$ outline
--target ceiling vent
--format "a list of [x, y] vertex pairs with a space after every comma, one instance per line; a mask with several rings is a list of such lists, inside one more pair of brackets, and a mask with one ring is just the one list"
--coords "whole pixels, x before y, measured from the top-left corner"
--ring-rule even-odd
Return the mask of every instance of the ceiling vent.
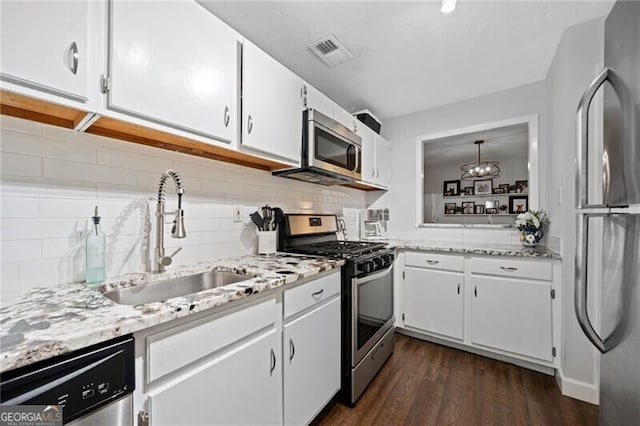
[[308, 46], [319, 58], [329, 66], [334, 66], [347, 61], [353, 58], [353, 56], [337, 38], [333, 33], [312, 43]]

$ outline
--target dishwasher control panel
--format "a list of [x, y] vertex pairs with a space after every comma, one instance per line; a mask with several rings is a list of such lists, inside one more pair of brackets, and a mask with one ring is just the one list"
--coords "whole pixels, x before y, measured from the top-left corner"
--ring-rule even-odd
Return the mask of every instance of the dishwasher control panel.
[[131, 393], [135, 387], [134, 352], [134, 337], [128, 336], [102, 343], [74, 352], [36, 363], [0, 374], [0, 396], [2, 404], [43, 405], [61, 405], [63, 409], [63, 420], [65, 424]]

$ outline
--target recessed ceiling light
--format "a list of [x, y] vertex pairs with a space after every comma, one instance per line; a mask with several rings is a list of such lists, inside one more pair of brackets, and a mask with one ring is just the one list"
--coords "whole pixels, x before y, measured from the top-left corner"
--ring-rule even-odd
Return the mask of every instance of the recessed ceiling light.
[[446, 14], [450, 13], [454, 11], [456, 6], [456, 0], [442, 0], [441, 8], [441, 12]]

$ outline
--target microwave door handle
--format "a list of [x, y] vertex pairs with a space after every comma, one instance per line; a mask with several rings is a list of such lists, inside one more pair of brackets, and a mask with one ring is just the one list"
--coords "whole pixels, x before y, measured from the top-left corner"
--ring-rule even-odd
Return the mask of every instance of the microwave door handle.
[[360, 164], [359, 165], [360, 161], [359, 158], [360, 156], [358, 155], [360, 150], [356, 145], [352, 145], [353, 148], [354, 146], [355, 152], [355, 166], [352, 171], [354, 173], [356, 173]]

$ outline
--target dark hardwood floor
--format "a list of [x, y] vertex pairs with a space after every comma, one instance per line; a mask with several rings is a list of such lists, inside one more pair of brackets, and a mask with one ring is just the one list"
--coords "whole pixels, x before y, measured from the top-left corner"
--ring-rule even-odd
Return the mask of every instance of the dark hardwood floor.
[[322, 426], [335, 425], [532, 425], [597, 425], [599, 407], [562, 396], [553, 377], [498, 361], [439, 345], [396, 334], [394, 353], [352, 410], [338, 402], [329, 407], [317, 423]]

